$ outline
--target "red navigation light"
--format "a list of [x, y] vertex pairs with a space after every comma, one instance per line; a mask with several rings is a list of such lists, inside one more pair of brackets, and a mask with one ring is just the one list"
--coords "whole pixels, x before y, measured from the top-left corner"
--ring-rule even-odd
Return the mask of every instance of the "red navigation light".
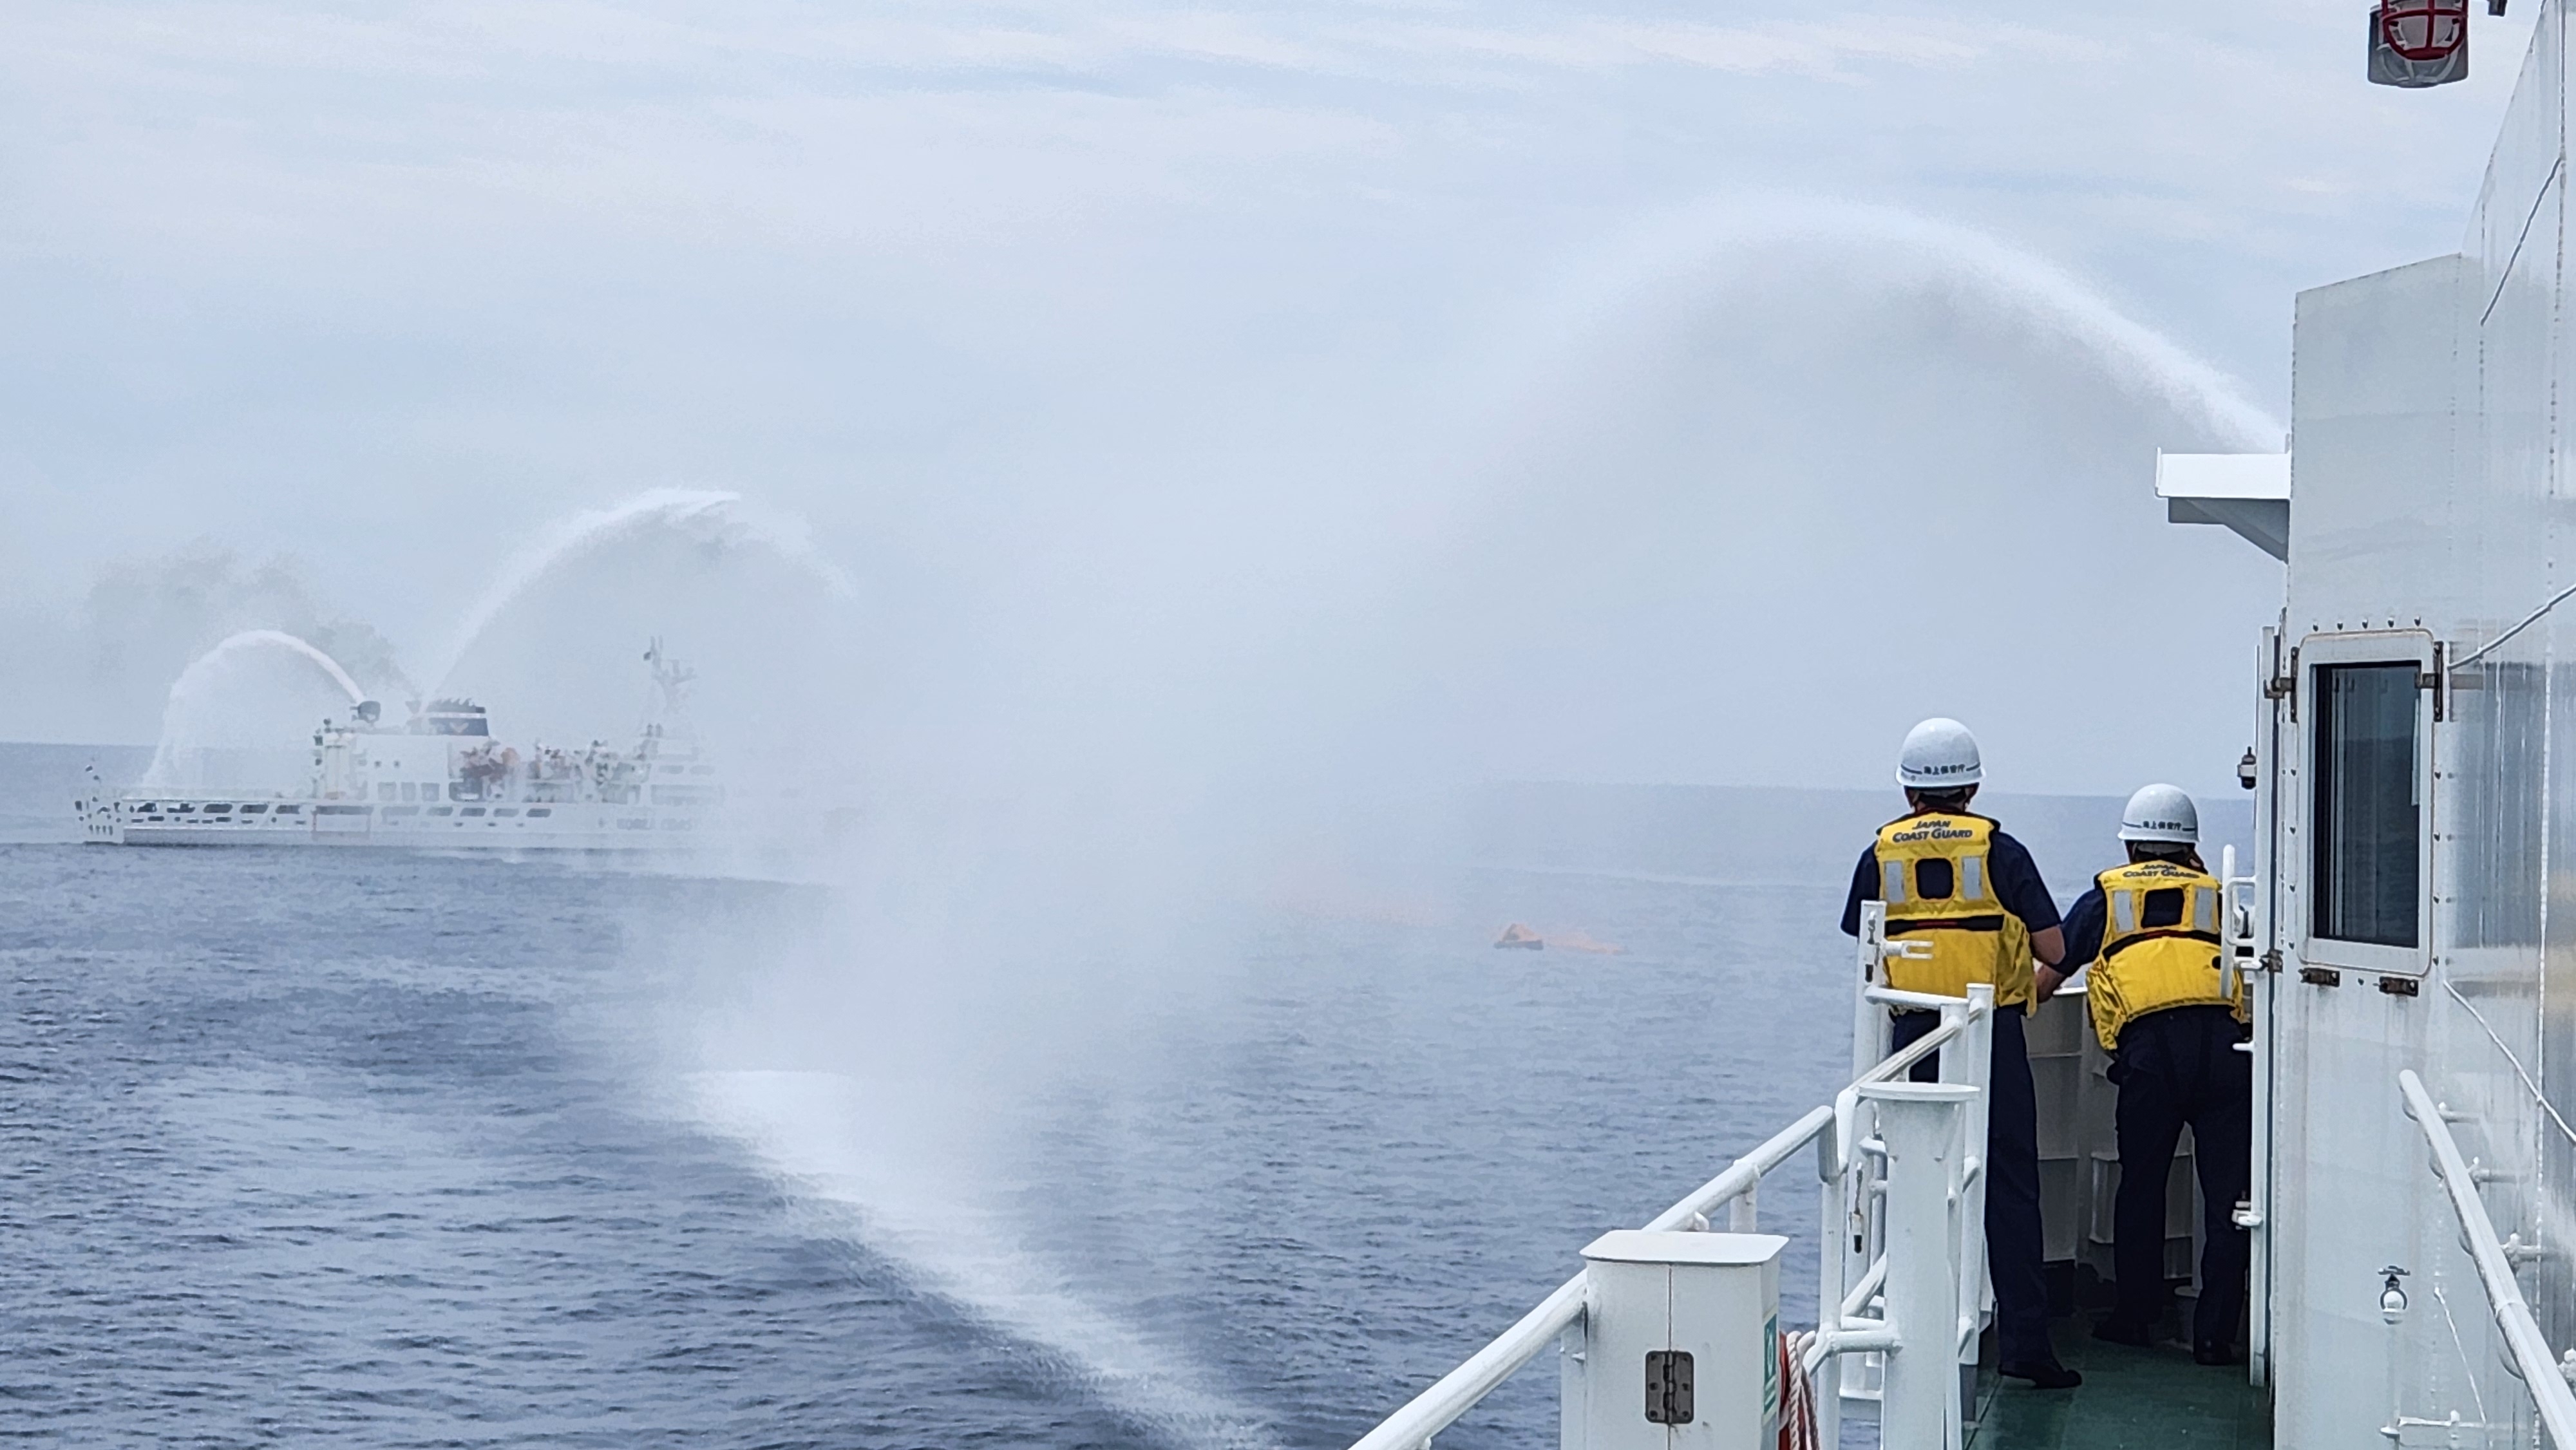
[[[2368, 78], [2372, 83], [2407, 88], [2433, 87], [2465, 79], [2468, 73], [2468, 0], [2381, 0], [2369, 10], [2370, 44]], [[2490, 10], [2497, 9], [2496, 0], [2490, 0]]]
[[2379, 31], [2384, 43], [2398, 58], [2414, 64], [2447, 60], [2465, 45], [2468, 23], [2468, 0], [2386, 0], [2379, 6]]

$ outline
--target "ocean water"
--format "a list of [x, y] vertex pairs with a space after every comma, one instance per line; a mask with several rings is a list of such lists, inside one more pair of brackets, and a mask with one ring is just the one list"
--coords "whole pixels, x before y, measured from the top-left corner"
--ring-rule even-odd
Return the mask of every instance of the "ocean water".
[[[1460, 803], [1441, 851], [1318, 889], [1191, 901], [1145, 971], [1091, 976], [1101, 944], [947, 931], [957, 956], [868, 934], [868, 882], [794, 884], [556, 862], [282, 850], [125, 850], [76, 846], [42, 823], [61, 758], [0, 750], [0, 811], [25, 827], [0, 850], [1, 1326], [0, 1437], [95, 1445], [1332, 1446], [1346, 1443], [1573, 1273], [1591, 1236], [1645, 1219], [1834, 1088], [1846, 1069], [1849, 987], [1835, 917], [1849, 860], [1887, 803], [1871, 793], [1518, 788]], [[2103, 852], [2116, 801], [2001, 802], [2069, 895]], [[1460, 1444], [1552, 1445], [1555, 1374], [1542, 1362], [1454, 1432]], [[1623, 950], [1499, 952], [1488, 943], [1511, 920]], [[1814, 1195], [1798, 1182], [1764, 1204], [1771, 1225], [1807, 1235]], [[1784, 1273], [1785, 1319], [1809, 1319], [1805, 1244]]]

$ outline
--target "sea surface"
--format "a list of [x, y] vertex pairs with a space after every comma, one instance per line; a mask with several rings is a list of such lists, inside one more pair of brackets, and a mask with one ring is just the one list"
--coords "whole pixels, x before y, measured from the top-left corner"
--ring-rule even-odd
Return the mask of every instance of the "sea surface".
[[[60, 747], [0, 749], [0, 1133], [0, 1438], [70, 1445], [1342, 1446], [1572, 1274], [1590, 1237], [1644, 1220], [1838, 1086], [1848, 1067], [1848, 950], [1833, 926], [1852, 857], [1890, 803], [1874, 793], [1521, 786], [1456, 802], [1439, 850], [1382, 870], [1348, 860], [1262, 891], [1195, 896], [1146, 929], [1130, 904], [1049, 935], [993, 902], [993, 881], [941, 898], [907, 870], [792, 882], [594, 863], [278, 849], [114, 849], [70, 843], [46, 803], [86, 758]], [[1999, 800], [2067, 896], [2106, 855], [2116, 800]], [[1556, 1376], [1545, 1362], [1497, 1394], [1451, 1437], [1460, 1445], [1552, 1446]], [[1784, 1320], [1810, 1321], [1812, 1194], [1766, 1201], [1767, 1224], [1801, 1238], [1784, 1275]], [[1508, 922], [1602, 950], [1496, 951]]]

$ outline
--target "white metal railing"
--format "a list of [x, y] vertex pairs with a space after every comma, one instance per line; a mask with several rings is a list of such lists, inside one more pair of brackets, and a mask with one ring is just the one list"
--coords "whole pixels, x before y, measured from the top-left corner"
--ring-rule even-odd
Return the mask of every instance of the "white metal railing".
[[[1819, 1327], [1798, 1368], [1808, 1376], [1845, 1362], [1859, 1369], [1816, 1395], [1819, 1444], [1838, 1445], [1843, 1399], [1877, 1400], [1881, 1391], [1870, 1375], [1920, 1334], [1887, 1308], [1891, 1277], [1904, 1283], [1896, 1298], [1926, 1299], [1924, 1269], [1900, 1261], [1945, 1249], [1940, 1302], [1956, 1306], [1956, 1335], [1938, 1335], [1945, 1384], [1946, 1445], [1960, 1444], [1958, 1378], [1951, 1364], [1972, 1364], [1986, 1296], [1983, 1221], [1985, 1147], [1994, 989], [1977, 984], [1966, 999], [1900, 993], [1882, 985], [1885, 960], [1910, 954], [1885, 936], [1883, 904], [1865, 902], [1858, 955], [1864, 977], [1856, 993], [1856, 1055], [1869, 1054], [1832, 1102], [1812, 1109], [1645, 1225], [1650, 1230], [1708, 1230], [1715, 1210], [1729, 1209], [1727, 1228], [1740, 1233], [1757, 1229], [1759, 1189], [1766, 1177], [1813, 1143], [1819, 1191]], [[1419, 1450], [1568, 1331], [1580, 1331], [1587, 1310], [1586, 1276], [1577, 1274], [1479, 1350], [1356, 1441], [1350, 1450]], [[1918, 1201], [1913, 1217], [1940, 1221], [1891, 1223], [1886, 1144], [1878, 1136], [1884, 1104], [1861, 1089], [1900, 1081], [1937, 1052], [1939, 1080], [1960, 1105], [1946, 1183]], [[1936, 1012], [1938, 1023], [1903, 1049], [1888, 1051], [1888, 1007]]]
[[2236, 847], [2223, 847], [2220, 874], [2222, 886], [2223, 984], [2242, 991], [2252, 1031], [2239, 1049], [2251, 1055], [2250, 1165], [2247, 1196], [2231, 1213], [2232, 1222], [2247, 1231], [2249, 1251], [2248, 1378], [2257, 1387], [2269, 1381], [2271, 1250], [2269, 1221], [2271, 1200], [2272, 980], [2261, 961], [2255, 905], [2263, 899], [2260, 878], [2239, 873]]
[[2432, 1152], [2432, 1168], [2446, 1187], [2483, 1289], [2508, 1350], [2507, 1366], [2532, 1394], [2540, 1420], [2557, 1450], [2576, 1450], [2576, 1395], [2565, 1377], [2566, 1366], [2554, 1358], [2515, 1277], [2507, 1245], [2499, 1240], [2476, 1186], [2476, 1174], [2461, 1153], [2449, 1128], [2449, 1112], [2432, 1100], [2415, 1071], [2402, 1070], [2398, 1079], [2407, 1114], [2418, 1123]]

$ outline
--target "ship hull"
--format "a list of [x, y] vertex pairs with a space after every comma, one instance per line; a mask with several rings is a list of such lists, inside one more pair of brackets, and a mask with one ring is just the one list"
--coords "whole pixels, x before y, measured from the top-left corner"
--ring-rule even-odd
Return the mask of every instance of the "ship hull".
[[699, 813], [587, 803], [547, 806], [417, 807], [316, 803], [260, 803], [255, 813], [240, 805], [224, 811], [141, 811], [122, 803], [88, 814], [84, 838], [94, 844], [170, 847], [274, 846], [287, 847], [527, 851], [668, 851], [701, 849], [721, 837]]

